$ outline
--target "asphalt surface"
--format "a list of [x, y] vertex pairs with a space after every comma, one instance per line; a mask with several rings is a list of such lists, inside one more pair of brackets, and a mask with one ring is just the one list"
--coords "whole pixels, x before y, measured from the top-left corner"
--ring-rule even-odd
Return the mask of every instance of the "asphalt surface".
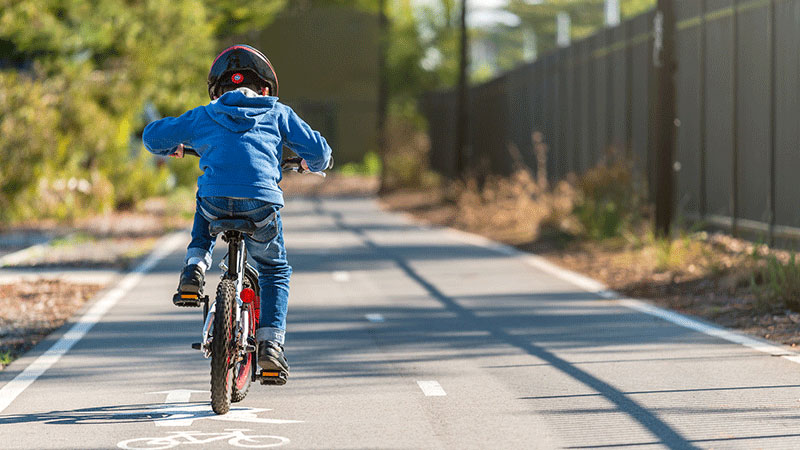
[[[576, 285], [530, 266], [519, 256], [467, 243], [454, 232], [417, 226], [401, 216], [380, 212], [374, 200], [291, 200], [283, 214], [290, 261], [294, 267], [286, 350], [292, 369], [289, 383], [281, 388], [254, 385], [248, 397], [225, 416], [215, 416], [209, 409], [209, 362], [189, 346], [200, 339], [201, 312], [171, 306], [187, 238], [146, 274], [129, 282], [129, 288], [89, 331], [0, 412], [0, 448], [223, 448], [272, 445], [287, 448], [351, 449], [706, 448], [800, 448], [800, 364], [672, 324], [581, 289]], [[0, 374], [0, 384], [7, 384], [65, 334], [64, 328]]]

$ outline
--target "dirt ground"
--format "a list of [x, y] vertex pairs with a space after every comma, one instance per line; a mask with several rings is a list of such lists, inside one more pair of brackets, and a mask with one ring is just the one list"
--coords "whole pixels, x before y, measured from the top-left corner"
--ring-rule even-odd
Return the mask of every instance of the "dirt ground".
[[8, 253], [25, 247], [26, 235], [37, 241], [47, 241], [25, 253], [24, 258], [4, 267], [10, 274], [28, 274], [17, 281], [0, 284], [0, 367], [4, 367], [62, 325], [105, 285], [81, 283], [49, 276], [35, 279], [28, 270], [42, 271], [78, 268], [128, 271], [143, 256], [150, 252], [157, 241], [166, 232], [186, 227], [191, 223], [184, 212], [175, 209], [174, 199], [151, 199], [135, 211], [124, 211], [81, 219], [69, 224], [62, 224], [46, 221], [22, 224], [0, 230], [0, 249]]
[[[430, 192], [400, 191], [381, 197], [382, 206], [390, 210], [405, 212], [426, 223], [453, 227], [485, 236], [542, 256], [560, 266], [589, 276], [602, 282], [612, 289], [624, 295], [649, 301], [660, 306], [779, 343], [795, 347], [800, 343], [800, 313], [765, 305], [753, 291], [750, 277], [754, 244], [722, 234], [697, 233], [682, 240], [678, 239], [666, 250], [653, 243], [632, 244], [626, 241], [575, 241], [543, 228], [538, 231], [534, 239], [529, 239], [530, 233], [510, 232], [499, 227], [484, 227], [464, 219], [465, 212], [463, 206]], [[495, 223], [501, 224], [511, 220], [493, 219]]]
[[55, 280], [39, 280], [37, 281], [27, 281], [11, 284], [0, 284], [0, 357], [0, 368], [3, 368], [19, 355], [31, 348], [51, 332], [64, 324], [84, 303], [101, 289], [101, 285], [91, 284], [78, 284]]

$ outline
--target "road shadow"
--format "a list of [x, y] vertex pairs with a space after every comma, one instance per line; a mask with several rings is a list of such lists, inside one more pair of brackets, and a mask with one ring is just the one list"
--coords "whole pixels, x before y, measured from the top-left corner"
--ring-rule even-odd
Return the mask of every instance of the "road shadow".
[[168, 420], [170, 416], [181, 413], [194, 415], [197, 407], [207, 406], [208, 402], [193, 402], [181, 404], [172, 404], [173, 408], [166, 412], [164, 403], [151, 403], [105, 406], [67, 410], [57, 410], [46, 412], [11, 414], [0, 415], [0, 425], [27, 423], [39, 423], [61, 425], [85, 424], [90, 425], [124, 424], [150, 422], [161, 419]]
[[0, 425], [35, 423], [57, 425], [110, 425], [131, 424], [152, 422], [161, 427], [183, 427], [190, 426], [196, 421], [204, 421], [208, 420], [228, 422], [242, 422], [264, 424], [279, 424], [300, 423], [301, 421], [259, 417], [259, 414], [271, 410], [262, 408], [252, 408], [234, 404], [227, 414], [221, 415], [214, 413], [209, 402], [175, 402], [173, 403], [151, 403], [103, 406], [70, 410], [56, 410], [47, 412], [0, 415]]
[[[438, 316], [409, 326], [411, 313], [406, 309], [404, 324], [405, 334], [400, 330], [385, 330], [380, 333], [390, 333], [396, 346], [408, 345], [413, 341], [426, 345], [446, 343], [453, 347], [482, 345], [489, 338], [508, 344], [534, 357], [578, 382], [611, 404], [602, 413], [622, 413], [646, 429], [657, 439], [656, 443], [671, 448], [697, 448], [699, 443], [688, 439], [662, 418], [662, 411], [649, 409], [638, 402], [631, 395], [554, 352], [558, 347], [587, 349], [596, 346], [610, 346], [640, 345], [649, 340], [663, 342], [697, 339], [698, 335], [680, 327], [669, 327], [666, 335], [646, 332], [643, 328], [653, 326], [652, 322], [638, 320], [642, 315], [633, 311], [612, 309], [598, 304], [597, 309], [586, 306], [586, 299], [605, 300], [596, 295], [576, 292], [542, 295], [537, 303], [536, 294], [519, 294], [526, 299], [524, 304], [504, 296], [482, 309], [479, 300], [475, 307], [466, 299], [460, 296], [456, 299], [447, 295], [408, 262], [419, 259], [420, 248], [411, 253], [408, 248], [384, 246], [373, 239], [365, 228], [346, 217], [346, 211], [336, 208], [327, 209], [318, 201], [315, 208], [318, 214], [331, 217], [336, 226], [357, 236], [372, 255], [372, 259], [391, 263], [442, 305], [444, 312], [434, 312]], [[456, 329], [469, 330], [474, 333], [460, 333], [460, 339], [437, 339], [436, 333], [455, 329], [448, 322], [459, 322]], [[544, 310], [536, 311], [536, 305], [542, 301], [562, 304], [560, 311], [547, 315]], [[484, 249], [465, 245], [460, 249], [449, 253], [467, 257], [471, 253], [488, 252]], [[572, 301], [581, 302], [578, 313], [565, 312]], [[714, 414], [725, 409], [710, 407], [702, 414]], [[498, 305], [510, 305], [508, 309], [498, 311]], [[334, 364], [324, 370], [335, 370]], [[582, 333], [575, 333], [576, 328], [581, 329]]]

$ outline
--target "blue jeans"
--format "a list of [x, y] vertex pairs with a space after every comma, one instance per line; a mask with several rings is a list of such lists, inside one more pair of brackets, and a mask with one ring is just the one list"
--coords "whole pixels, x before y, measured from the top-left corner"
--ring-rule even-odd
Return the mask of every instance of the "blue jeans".
[[250, 258], [255, 261], [259, 276], [261, 303], [259, 327], [256, 338], [260, 341], [271, 340], [283, 344], [285, 339], [286, 319], [288, 307], [289, 283], [292, 270], [288, 262], [283, 237], [283, 230], [278, 205], [259, 200], [221, 197], [206, 197], [197, 199], [197, 207], [192, 232], [192, 239], [187, 250], [186, 262], [193, 257], [202, 258], [211, 268], [213, 249], [216, 243], [209, 230], [209, 222], [218, 218], [235, 216], [249, 219], [257, 223], [263, 221], [275, 211], [275, 219], [259, 228], [252, 236], [245, 236], [245, 244]]

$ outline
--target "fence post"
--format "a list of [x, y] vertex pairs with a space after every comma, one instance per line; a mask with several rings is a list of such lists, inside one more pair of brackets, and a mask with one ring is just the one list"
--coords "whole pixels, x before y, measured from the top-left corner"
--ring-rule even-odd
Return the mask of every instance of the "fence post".
[[776, 15], [775, 0], [770, 0], [769, 6], [770, 66], [770, 171], [769, 180], [770, 184], [769, 197], [769, 245], [774, 245], [775, 236], [776, 214], [776, 110], [777, 106], [776, 95], [776, 39], [777, 35], [776, 28]]
[[739, 51], [738, 38], [738, 12], [739, 0], [734, 0], [732, 21], [733, 39], [732, 70], [731, 92], [732, 100], [732, 187], [730, 200], [731, 204], [732, 222], [731, 231], [734, 236], [738, 235], [738, 155], [738, 95], [738, 55]]
[[460, 28], [461, 32], [460, 37], [460, 50], [458, 88], [455, 149], [456, 153], [456, 171], [459, 178], [465, 178], [467, 167], [467, 135], [469, 115], [468, 94], [467, 92], [468, 88], [467, 71], [468, 63], [468, 42], [466, 22], [467, 6], [467, 0], [462, 0], [461, 5]]
[[625, 24], [625, 62], [626, 84], [625, 88], [626, 96], [625, 119], [626, 123], [625, 136], [625, 155], [627, 159], [633, 161], [633, 71], [633, 22], [629, 19]]
[[587, 169], [590, 169], [596, 165], [598, 160], [596, 153], [602, 150], [598, 150], [597, 129], [597, 121], [595, 117], [596, 111], [596, 100], [597, 96], [595, 87], [596, 61], [593, 55], [596, 48], [596, 38], [590, 40], [587, 46], [587, 90], [587, 125], [588, 149], [591, 160], [587, 163]]
[[606, 136], [605, 140], [604, 151], [610, 150], [615, 151], [619, 149], [614, 148], [614, 128], [616, 119], [615, 114], [615, 105], [617, 100], [615, 95], [614, 84], [614, 56], [611, 50], [614, 40], [614, 35], [611, 27], [606, 27], [603, 32], [605, 36], [605, 53], [603, 57], [605, 61], [606, 69], [606, 119], [605, 123], [606, 127]]
[[388, 32], [389, 28], [388, 17], [386, 13], [386, 0], [379, 0], [379, 10], [378, 14], [379, 30], [379, 41], [378, 64], [379, 78], [377, 114], [378, 144], [381, 164], [380, 179], [380, 191], [383, 192], [387, 189], [386, 181], [387, 165], [387, 134], [386, 125], [388, 101], [389, 95], [387, 60], [388, 40]]
[[706, 185], [707, 181], [706, 175], [707, 157], [707, 130], [706, 105], [707, 97], [706, 86], [707, 64], [706, 60], [707, 56], [706, 48], [707, 46], [707, 24], [706, 20], [707, 4], [707, 0], [701, 0], [700, 25], [699, 72], [699, 87], [700, 95], [699, 99], [700, 165], [700, 199], [699, 212], [701, 220], [705, 220], [707, 213], [707, 189]]
[[673, 212], [674, 186], [674, 153], [676, 108], [674, 75], [676, 70], [675, 51], [675, 18], [673, 6], [673, 0], [658, 0], [656, 15], [654, 19], [654, 29], [655, 33], [653, 62], [656, 68], [656, 80], [655, 117], [654, 130], [656, 157], [656, 187], [655, 218], [656, 232], [662, 236], [669, 236]]

